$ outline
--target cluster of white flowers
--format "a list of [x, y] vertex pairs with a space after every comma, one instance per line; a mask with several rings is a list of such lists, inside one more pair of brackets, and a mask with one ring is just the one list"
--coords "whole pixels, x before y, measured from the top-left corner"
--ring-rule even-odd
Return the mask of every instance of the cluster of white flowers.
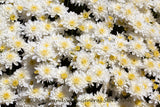
[[0, 0], [0, 105], [4, 106], [7, 105], [19, 107], [53, 107], [51, 106], [60, 107], [133, 107], [160, 107], [160, 16], [160, 0]]

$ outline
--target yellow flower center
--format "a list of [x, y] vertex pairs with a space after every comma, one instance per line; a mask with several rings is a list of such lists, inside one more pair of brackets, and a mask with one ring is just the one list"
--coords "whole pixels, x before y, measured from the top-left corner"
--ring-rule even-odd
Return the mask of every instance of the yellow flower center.
[[103, 12], [104, 8], [105, 7], [99, 6], [97, 10], [99, 11], [97, 12]]
[[32, 91], [33, 94], [35, 94], [39, 92], [39, 89], [38, 88], [34, 88]]
[[70, 20], [72, 21], [69, 21], [69, 24], [72, 28], [73, 27], [77, 24], [76, 23], [74, 20]]
[[7, 100], [10, 99], [11, 95], [7, 92], [6, 92], [2, 95], [3, 99]]
[[47, 56], [49, 54], [48, 50], [45, 49], [40, 52], [42, 56]]
[[92, 81], [92, 77], [88, 75], [88, 77], [87, 75], [85, 79], [87, 82], [91, 82]]
[[62, 73], [61, 76], [62, 79], [66, 79], [68, 77], [67, 73]]
[[31, 7], [31, 11], [34, 12], [38, 10], [38, 7], [34, 5], [32, 6]]
[[54, 12], [59, 13], [61, 13], [61, 9], [60, 6], [57, 6], [53, 8]]
[[13, 79], [12, 84], [14, 87], [18, 86], [19, 83], [18, 80], [14, 80]]
[[84, 101], [84, 106], [87, 107], [91, 107], [91, 102], [87, 101], [85, 103]]
[[117, 82], [118, 85], [121, 86], [125, 83], [124, 82], [122, 79], [119, 79]]
[[14, 57], [14, 55], [10, 53], [7, 55], [7, 59], [10, 61], [12, 61]]
[[63, 99], [64, 97], [64, 93], [63, 92], [59, 92], [57, 96], [59, 99]]
[[45, 69], [44, 67], [44, 73], [48, 75], [49, 74], [51, 70], [50, 69], [46, 67]]
[[131, 80], [135, 79], [135, 75], [131, 73], [129, 73], [128, 76], [129, 79]]
[[80, 78], [76, 77], [74, 78], [73, 79], [73, 84], [75, 84], [75, 85], [80, 83]]

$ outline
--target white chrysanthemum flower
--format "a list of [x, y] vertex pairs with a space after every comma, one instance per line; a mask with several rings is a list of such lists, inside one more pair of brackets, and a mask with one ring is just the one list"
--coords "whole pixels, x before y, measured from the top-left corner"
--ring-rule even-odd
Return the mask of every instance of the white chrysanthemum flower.
[[49, 97], [51, 101], [53, 101], [56, 106], [60, 106], [63, 105], [64, 106], [65, 105], [66, 106], [70, 104], [69, 101], [70, 103], [69, 99], [70, 101], [71, 94], [72, 93], [68, 92], [68, 87], [64, 86], [60, 86], [62, 87], [54, 88], [53, 89], [50, 93], [50, 97]]
[[124, 38], [124, 36], [118, 36], [115, 40], [115, 45], [117, 50], [122, 51], [122, 50], [127, 51], [127, 47], [128, 43]]
[[57, 76], [56, 74], [57, 78], [57, 81], [60, 83], [64, 83], [65, 81], [69, 76], [69, 71], [67, 67], [59, 67], [57, 70]]
[[34, 107], [39, 106], [40, 101], [39, 103], [39, 101], [34, 101], [30, 98], [27, 96], [22, 97], [24, 96], [20, 96], [16, 102], [16, 106], [19, 107]]
[[54, 3], [54, 4], [49, 7], [51, 8], [48, 8], [48, 13], [53, 17], [56, 15], [60, 15], [58, 16], [62, 17], [67, 14], [68, 14], [67, 11], [69, 9], [62, 4]]
[[134, 40], [133, 42], [133, 40], [129, 42], [128, 46], [129, 44], [129, 51], [133, 53], [132, 54], [137, 56], [140, 57], [144, 56], [146, 52], [147, 54], [148, 50], [144, 42], [143, 43], [143, 39], [137, 39], [139, 40]]
[[92, 63], [93, 58], [91, 54], [92, 53], [87, 53], [84, 51], [79, 51], [81, 52], [77, 52], [76, 55], [77, 59], [76, 57], [76, 62], [73, 62], [73, 64], [77, 69], [84, 70], [84, 71], [88, 69], [90, 65], [91, 61]]
[[36, 87], [31, 86], [27, 88], [29, 89], [24, 93], [26, 97], [27, 95], [31, 100], [36, 101], [36, 100], [41, 101], [46, 99], [46, 96], [48, 96], [48, 94], [42, 86], [34, 86]]
[[16, 51], [20, 51], [25, 45], [25, 43], [23, 39], [18, 36], [12, 36], [10, 40], [7, 42], [9, 42], [9, 46], [14, 50]]
[[69, 91], [71, 92], [72, 91], [76, 93], [81, 92], [83, 92], [83, 89], [88, 85], [84, 82], [86, 82], [84, 78], [83, 79], [84, 74], [81, 70], [81, 73], [80, 73], [77, 71], [74, 72], [74, 73], [67, 78], [66, 83], [69, 87]]
[[108, 69], [107, 70], [105, 65], [97, 64], [96, 65], [94, 64], [92, 65], [91, 65], [89, 70], [88, 71], [88, 72], [92, 72], [92, 73], [96, 79], [94, 80], [99, 83], [104, 83], [102, 82], [108, 83], [110, 79], [110, 75]]
[[106, 39], [103, 40], [105, 41], [98, 43], [100, 44], [96, 45], [95, 50], [99, 55], [103, 55], [105, 58], [107, 56], [108, 57], [113, 54], [114, 54], [115, 50], [115, 44], [110, 41]]
[[10, 88], [9, 87], [9, 86], [11, 79], [9, 76], [4, 74], [1, 78], [0, 81], [0, 86], [1, 84], [0, 89], [4, 87]]
[[14, 72], [14, 77], [18, 80], [19, 84], [19, 86], [24, 87], [28, 87], [29, 84], [27, 83], [29, 83], [31, 79], [31, 75], [29, 71], [27, 69], [21, 68], [17, 70]]
[[95, 36], [95, 37], [100, 38], [107, 38], [109, 36], [109, 32], [110, 33], [108, 28], [104, 23], [100, 22], [96, 24], [98, 25], [95, 26], [95, 32], [94, 30]]
[[152, 71], [156, 71], [157, 70], [156, 61], [155, 61], [152, 59], [145, 59], [143, 60], [144, 64], [144, 68], [145, 70], [143, 71], [150, 73], [148, 74], [152, 74], [151, 70]]
[[44, 47], [40, 47], [40, 45], [36, 45], [38, 46], [34, 49], [35, 55], [34, 54], [33, 59], [37, 59], [37, 62], [44, 61], [50, 61], [54, 58], [56, 58], [57, 54], [55, 52], [52, 47], [46, 47], [48, 48]]
[[107, 16], [108, 12], [106, 4], [107, 4], [107, 1], [103, 0], [99, 0], [101, 1], [97, 1], [93, 6], [90, 11], [91, 11], [96, 19], [97, 20], [104, 18]]
[[42, 34], [45, 35], [51, 35], [55, 29], [55, 28], [54, 24], [50, 22], [45, 21], [43, 22], [42, 23], [42, 29], [41, 27], [42, 31]]
[[55, 69], [53, 65], [49, 64], [45, 63], [47, 64], [41, 64], [36, 66], [38, 67], [35, 67], [35, 71], [36, 69], [35, 73], [39, 75], [35, 75], [37, 76], [35, 77], [37, 80], [37, 82], [44, 81], [53, 81], [54, 77], [55, 79], [57, 74], [57, 70], [56, 67]]
[[45, 9], [44, 10], [42, 6], [44, 5], [41, 3], [44, 3], [37, 0], [31, 0], [33, 1], [28, 0], [30, 1], [25, 1], [26, 4], [25, 7], [27, 11], [26, 15], [28, 16], [33, 15], [42, 15], [43, 14]]
[[68, 13], [64, 15], [63, 16], [61, 20], [63, 21], [61, 23], [63, 26], [64, 27], [68, 29], [77, 29], [75, 28], [79, 26], [78, 25], [82, 22], [79, 18], [77, 14], [73, 12], [69, 12], [71, 13]]
[[121, 54], [118, 56], [119, 64], [120, 66], [125, 67], [130, 67], [131, 65], [130, 60], [126, 54]]
[[152, 84], [153, 83], [149, 82], [148, 86], [145, 81], [145, 84], [143, 80], [145, 79], [141, 78], [137, 78], [139, 79], [137, 80], [130, 81], [129, 86], [128, 92], [132, 95], [131, 96], [135, 97], [133, 98], [143, 99], [141, 100], [145, 99], [143, 97], [148, 95], [152, 90]]
[[82, 47], [82, 49], [88, 50], [92, 50], [96, 44], [96, 43], [91, 37], [89, 34], [83, 34], [85, 35], [81, 35], [81, 36], [76, 38], [80, 43], [77, 44], [77, 45]]
[[94, 98], [92, 94], [88, 94], [84, 93], [84, 94], [79, 95], [77, 99], [77, 105], [80, 107], [90, 107], [94, 106], [95, 102], [94, 103]]
[[0, 104], [7, 104], [5, 105], [14, 104], [12, 103], [16, 100], [17, 96], [9, 89], [5, 89], [5, 87], [2, 91], [1, 89], [0, 97], [1, 101], [0, 99]]
[[6, 68], [10, 68], [11, 69], [12, 68], [12, 64], [18, 65], [18, 62], [21, 62], [20, 58], [17, 53], [16, 53], [12, 51], [5, 51], [1, 54], [0, 58], [1, 56], [1, 60], [0, 63], [5, 65]]
[[55, 48], [56, 46], [59, 52], [59, 54], [66, 54], [73, 49], [74, 45], [73, 43], [73, 39], [71, 38], [65, 38], [61, 36], [60, 36], [54, 41], [55, 43]]
[[25, 35], [31, 39], [34, 39], [34, 37], [38, 38], [38, 39], [42, 37], [41, 29], [43, 28], [41, 28], [42, 24], [40, 21], [35, 21], [33, 22], [29, 20], [26, 24], [25, 22], [25, 26], [23, 26], [24, 32], [24, 34], [27, 34]]
[[105, 105], [107, 98], [106, 100], [107, 97], [105, 93], [104, 95], [104, 93], [100, 91], [101, 92], [97, 92], [94, 96], [95, 102], [95, 106], [97, 107], [101, 106], [105, 106], [106, 104]]
[[160, 95], [158, 91], [156, 91], [152, 93], [150, 97], [151, 101], [149, 102], [156, 104], [160, 103]]

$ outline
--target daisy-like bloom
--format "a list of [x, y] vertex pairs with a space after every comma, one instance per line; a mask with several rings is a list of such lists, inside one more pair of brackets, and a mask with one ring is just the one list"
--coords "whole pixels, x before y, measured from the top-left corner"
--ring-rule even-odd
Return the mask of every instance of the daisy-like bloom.
[[106, 39], [103, 40], [105, 41], [100, 42], [97, 46], [96, 44], [95, 50], [95, 52], [96, 50], [99, 55], [103, 55], [105, 58], [105, 56], [109, 57], [110, 55], [114, 54], [115, 50], [114, 51], [115, 47], [115, 44], [110, 41]]
[[48, 13], [53, 17], [56, 15], [60, 15], [58, 16], [62, 17], [66, 14], [69, 14], [67, 12], [68, 8], [63, 5], [64, 4], [55, 3], [51, 5], [49, 9], [48, 7]]
[[131, 65], [130, 60], [126, 54], [121, 54], [118, 56], [119, 64], [120, 66], [125, 67], [130, 67]]
[[41, 3], [44, 3], [37, 0], [31, 0], [33, 1], [28, 0], [30, 1], [25, 1], [26, 4], [25, 7], [27, 11], [26, 15], [28, 16], [33, 15], [42, 15], [40, 14], [44, 13], [44, 9], [42, 7], [43, 4]]
[[30, 98], [28, 97], [30, 96], [24, 96], [20, 95], [20, 98], [17, 98], [16, 105], [16, 106], [21, 107], [34, 107], [39, 105], [39, 102], [38, 101], [34, 101]]
[[157, 65], [156, 67], [156, 61], [155, 61], [152, 59], [145, 59], [143, 60], [144, 64], [145, 72], [149, 72], [147, 73], [152, 74], [151, 70], [152, 71], [158, 70], [156, 69]]
[[18, 62], [21, 62], [20, 58], [17, 53], [16, 53], [12, 51], [4, 51], [1, 55], [0, 57], [1, 59], [0, 63], [5, 65], [6, 68], [10, 68], [11, 69], [12, 68], [12, 64], [18, 65]]
[[18, 81], [19, 86], [24, 87], [28, 87], [28, 84], [31, 79], [31, 75], [30, 75], [28, 70], [24, 68], [21, 68], [19, 69], [14, 72], [14, 76]]
[[79, 95], [77, 99], [78, 102], [77, 103], [78, 106], [81, 107], [91, 107], [95, 105], [95, 101], [93, 95], [91, 94], [84, 94], [86, 93]]
[[34, 49], [35, 55], [34, 54], [33, 59], [37, 59], [37, 62], [44, 61], [50, 61], [54, 58], [56, 58], [57, 54], [55, 52], [52, 47], [40, 47], [40, 45], [36, 45], [38, 46]]
[[5, 105], [13, 104], [14, 100], [15, 101], [17, 97], [17, 95], [13, 94], [15, 93], [10, 90], [11, 89], [6, 89], [4, 87], [1, 91], [0, 96], [0, 100], [1, 98], [0, 103], [1, 104], [7, 104]]
[[44, 81], [53, 81], [54, 78], [56, 78], [57, 70], [58, 69], [54, 68], [54, 66], [50, 64], [46, 63], [42, 63], [44, 64], [40, 64], [36, 67], [35, 68], [36, 71], [34, 71], [35, 74], [39, 74], [35, 76], [37, 77], [35, 77], [37, 80], [37, 82]]
[[57, 81], [60, 83], [64, 83], [65, 81], [69, 76], [69, 71], [67, 67], [59, 67], [57, 70], [57, 76], [56, 74], [57, 78]]
[[21, 37], [17, 36], [12, 36], [11, 38], [13, 39], [9, 39], [9, 43], [11, 43], [9, 45], [12, 49], [16, 51], [20, 51], [25, 45], [25, 43], [23, 39]]
[[39, 85], [38, 86], [34, 86], [33, 88], [33, 86], [29, 86], [26, 92], [22, 93], [25, 95], [23, 96], [27, 96], [31, 99], [30, 100], [34, 101], [38, 100], [39, 101], [45, 100], [45, 98], [48, 94], [43, 87], [44, 86]]
[[94, 72], [90, 72], [90, 70], [89, 70], [86, 72], [84, 77], [87, 84], [91, 84], [92, 86], [93, 82], [96, 82], [96, 74], [95, 76]]
[[29, 20], [26, 24], [25, 22], [25, 26], [23, 26], [23, 28], [25, 32], [23, 33], [27, 34], [25, 35], [31, 39], [34, 39], [34, 37], [38, 38], [38, 39], [42, 37], [41, 30], [42, 23], [39, 21], [34, 21], [34, 22]]
[[131, 42], [127, 45], [129, 45], [129, 51], [133, 53], [132, 54], [137, 56], [140, 57], [144, 56], [146, 52], [147, 54], [148, 50], [144, 42], [143, 43], [143, 39], [137, 39], [139, 40], [135, 39], [137, 40], [132, 41], [134, 40], [130, 41]]
[[135, 69], [135, 70], [141, 67], [143, 67], [143, 66], [142, 62], [140, 58], [136, 56], [131, 55], [129, 56], [130, 62], [128, 63], [132, 64], [130, 66], [131, 69]]
[[156, 104], [160, 103], [160, 95], [158, 91], [155, 91], [151, 94], [150, 99], [151, 99], [150, 103], [152, 103]]
[[78, 71], [76, 71], [66, 79], [66, 83], [69, 87], [69, 91], [71, 92], [72, 91], [76, 93], [83, 92], [83, 90], [87, 85], [85, 79], [83, 78], [84, 74], [81, 70], [80, 74]]
[[81, 20], [76, 13], [72, 12], [68, 13], [62, 16], [64, 17], [60, 17], [63, 18], [61, 20], [63, 21], [61, 23], [63, 26], [64, 27], [68, 29], [76, 29], [76, 27], [78, 27], [81, 22]]
[[93, 14], [96, 19], [96, 20], [106, 17], [108, 13], [107, 7], [108, 6], [104, 5], [108, 3], [104, 0], [101, 0], [100, 2], [100, 0], [93, 5], [93, 8], [90, 9], [92, 10], [90, 10]]
[[42, 34], [45, 35], [51, 35], [55, 28], [53, 27], [55, 27], [53, 23], [45, 21], [43, 22], [42, 23]]
[[14, 75], [9, 78], [11, 79], [9, 84], [11, 88], [12, 87], [13, 89], [17, 89], [19, 86], [19, 79], [15, 76]]
[[94, 64], [92, 65], [91, 65], [89, 70], [88, 71], [88, 72], [92, 72], [93, 76], [97, 79], [94, 80], [99, 83], [104, 83], [102, 82], [108, 83], [110, 79], [110, 75], [108, 70], [107, 70], [105, 65], [97, 64], [98, 65]]
[[54, 46], [56, 47], [59, 52], [59, 54], [66, 54], [73, 49], [74, 46], [72, 38], [65, 38], [59, 35], [59, 36], [55, 41], [54, 39], [55, 45]]
[[100, 22], [101, 23], [97, 23], [97, 25], [95, 27], [95, 32], [94, 30], [95, 36], [95, 37], [100, 38], [104, 38], [109, 36], [109, 29], [108, 28], [104, 23]]
[[0, 86], [1, 84], [0, 88], [7, 87], [5, 88], [9, 88], [9, 84], [11, 80], [11, 78], [7, 75], [4, 74], [2, 78], [1, 76], [0, 82]]
[[[141, 77], [143, 78], [139, 78], [135, 80], [131, 81], [130, 80], [129, 87], [128, 91], [131, 95], [132, 96], [135, 98], [142, 99], [143, 101], [143, 97], [149, 95], [150, 93], [151, 91], [152, 93], [152, 82], [144, 77], [145, 78]], [[149, 84], [146, 83], [149, 82]]]
[[125, 40], [123, 35], [119, 35], [118, 38], [115, 39], [115, 43], [116, 49], [119, 51], [123, 51], [121, 50], [127, 51], [127, 48], [128, 42]]
[[22, 29], [22, 24], [21, 26], [20, 22], [16, 21], [18, 22], [11, 23], [13, 24], [8, 24], [7, 29], [8, 29], [7, 34], [7, 38], [11, 36], [9, 35], [15, 35], [15, 34], [20, 32]]
[[77, 52], [76, 55], [77, 59], [76, 57], [76, 62], [72, 62], [75, 67], [81, 70], [85, 70], [83, 71], [87, 70], [90, 65], [91, 61], [92, 63], [93, 58], [91, 54], [89, 53], [84, 52], [86, 51], [79, 51], [81, 52]]
[[[94, 42], [94, 41], [89, 34], [83, 34], [85, 35], [81, 35], [80, 37], [77, 37], [77, 39], [80, 43], [77, 44], [77, 45], [82, 47], [82, 49], [89, 50], [93, 49], [96, 44], [96, 42]], [[75, 48], [76, 48], [76, 47], [75, 46]]]
[[68, 91], [68, 87], [64, 86], [60, 86], [62, 87], [54, 88], [53, 89], [50, 93], [50, 97], [49, 97], [51, 101], [53, 101], [56, 106], [66, 105], [64, 106], [66, 106], [70, 104], [70, 100], [69, 102], [71, 95], [70, 91], [69, 93]]
[[97, 92], [94, 96], [94, 98], [96, 102], [95, 101], [95, 106], [99, 107], [100, 106], [105, 106], [106, 104], [106, 99], [107, 101], [106, 97], [107, 98], [106, 94], [100, 91], [101, 92]]

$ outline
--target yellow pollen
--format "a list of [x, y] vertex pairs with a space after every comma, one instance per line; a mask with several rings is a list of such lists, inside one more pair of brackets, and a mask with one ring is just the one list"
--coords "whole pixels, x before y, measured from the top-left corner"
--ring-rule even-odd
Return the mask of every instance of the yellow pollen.
[[84, 106], [87, 107], [91, 107], [91, 102], [87, 101], [85, 103], [84, 101]]
[[102, 34], [106, 33], [105, 32], [105, 31], [102, 27], [100, 30], [99, 28], [99, 33]]
[[10, 16], [10, 20], [12, 21], [16, 20], [16, 16], [13, 14], [11, 15]]
[[33, 94], [35, 94], [39, 92], [39, 89], [38, 88], [34, 88], [32, 91]]
[[50, 73], [50, 69], [46, 67], [45, 69], [44, 67], [44, 73], [48, 75]]
[[91, 82], [92, 81], [92, 77], [90, 76], [86, 76], [85, 80], [88, 82]]
[[51, 29], [51, 25], [50, 24], [46, 24], [45, 27], [46, 30], [50, 30]]
[[122, 79], [119, 79], [117, 82], [118, 85], [121, 86], [125, 83], [124, 82]]
[[23, 9], [23, 6], [17, 6], [17, 10], [20, 11], [24, 10]]
[[84, 12], [83, 14], [83, 18], [88, 18], [89, 17], [89, 13], [88, 12]]
[[36, 31], [36, 26], [32, 26], [31, 29], [31, 31]]
[[68, 77], [67, 73], [62, 73], [61, 76], [62, 79], [66, 79]]
[[22, 47], [22, 42], [20, 41], [16, 41], [15, 43], [16, 47], [19, 47], [17, 48]]
[[74, 78], [73, 79], [73, 84], [79, 84], [80, 82], [80, 78], [76, 77]]
[[69, 21], [69, 24], [72, 28], [73, 27], [77, 24], [76, 23], [74, 20], [70, 20], [72, 21]]
[[38, 7], [34, 5], [31, 7], [31, 11], [34, 12], [38, 10]]
[[103, 12], [104, 8], [105, 7], [99, 6], [97, 10], [99, 11], [97, 12]]
[[141, 28], [142, 27], [142, 23], [139, 21], [137, 21], [136, 24], [137, 28]]
[[48, 50], [45, 49], [40, 52], [42, 56], [47, 56], [49, 54]]
[[129, 79], [131, 80], [135, 79], [135, 75], [131, 73], [129, 73], [128, 76]]
[[14, 87], [18, 86], [19, 83], [18, 80], [14, 80], [13, 79], [12, 84]]
[[64, 96], [63, 92], [59, 92], [57, 96], [59, 99], [63, 99], [64, 97]]
[[55, 6], [53, 10], [55, 11], [53, 12], [60, 13], [61, 13], [61, 9], [60, 6], [56, 6], [56, 8]]
[[14, 54], [13, 56], [10, 52], [6, 57], [7, 59], [11, 61], [12, 59], [13, 61], [14, 56]]
[[81, 64], [84, 65], [86, 65], [88, 61], [87, 60], [86, 58], [82, 58], [81, 60]]
[[6, 92], [1, 96], [6, 100], [10, 99], [11, 96], [10, 95], [8, 92]]

